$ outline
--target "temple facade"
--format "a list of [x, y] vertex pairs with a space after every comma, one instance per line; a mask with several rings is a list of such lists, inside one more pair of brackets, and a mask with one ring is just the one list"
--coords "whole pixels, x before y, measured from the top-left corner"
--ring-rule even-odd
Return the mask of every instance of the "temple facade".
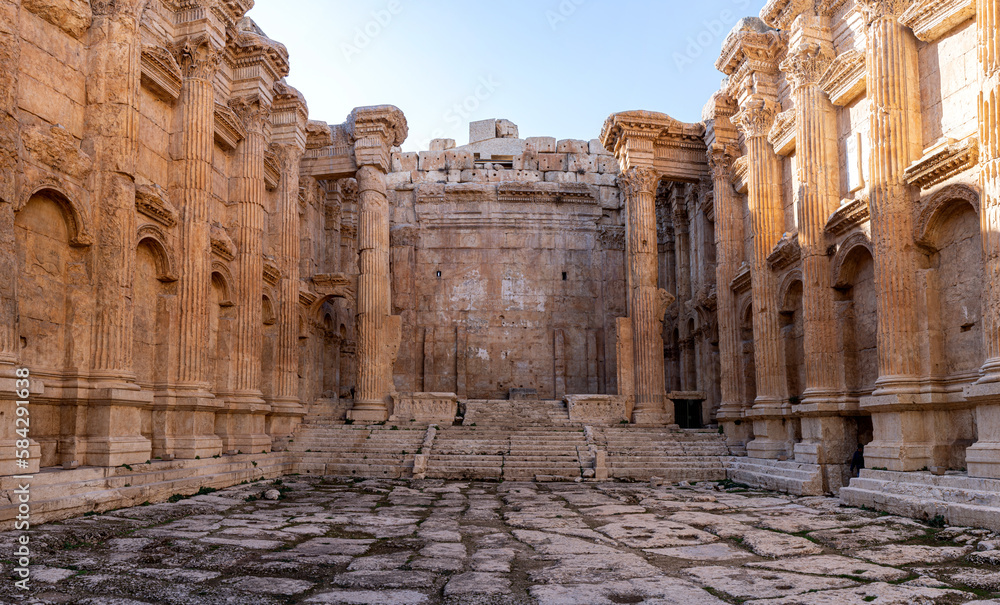
[[[889, 506], [875, 496], [888, 487], [947, 480], [955, 490], [999, 491], [1000, 431], [1000, 0], [770, 0], [758, 17], [745, 17], [725, 39], [716, 66], [726, 79], [695, 124], [646, 110], [617, 112], [582, 140], [523, 137], [508, 119], [471, 123], [468, 145], [440, 138], [418, 153], [402, 152], [408, 126], [401, 110], [391, 105], [356, 108], [341, 124], [312, 120], [304, 97], [287, 83], [289, 54], [246, 15], [254, 0], [0, 0], [0, 419], [0, 474], [6, 477], [48, 469], [109, 468], [164, 461], [181, 470], [224, 456], [246, 467], [258, 453], [274, 474], [299, 470], [295, 438], [320, 425], [348, 428], [400, 421], [427, 431], [420, 454], [402, 451], [412, 475], [422, 474], [438, 430], [515, 401], [556, 403], [570, 423], [675, 432], [712, 429], [726, 452], [723, 474], [740, 482], [802, 494], [838, 493], [848, 503]], [[612, 444], [588, 433], [578, 460], [600, 480]], [[20, 369], [30, 370], [30, 439], [16, 431]], [[860, 445], [869, 470], [852, 482], [848, 462]], [[219, 484], [246, 477], [230, 469]]]

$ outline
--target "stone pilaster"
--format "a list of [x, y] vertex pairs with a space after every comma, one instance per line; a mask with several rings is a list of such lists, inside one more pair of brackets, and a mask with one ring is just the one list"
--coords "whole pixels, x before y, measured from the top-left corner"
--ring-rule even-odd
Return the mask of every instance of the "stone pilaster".
[[861, 0], [859, 4], [866, 21], [867, 52], [867, 90], [870, 106], [870, 182], [869, 186], [872, 239], [875, 249], [875, 286], [877, 290], [877, 335], [879, 376], [873, 396], [863, 399], [862, 406], [872, 412], [874, 439], [865, 449], [866, 464], [896, 470], [914, 470], [934, 464], [930, 442], [934, 436], [931, 419], [915, 409], [921, 358], [918, 343], [919, 322], [915, 303], [917, 291], [916, 268], [912, 238], [912, 190], [905, 182], [904, 171], [921, 153], [921, 121], [916, 40], [911, 31], [899, 23], [898, 18], [913, 0]]
[[386, 421], [395, 390], [393, 384], [393, 365], [401, 338], [401, 317], [391, 315], [391, 304], [389, 252], [389, 211], [386, 193], [385, 176], [390, 167], [390, 147], [403, 143], [407, 133], [405, 118], [399, 110], [389, 105], [354, 109], [348, 121], [354, 145], [356, 161], [359, 167], [356, 175], [358, 190], [358, 236], [359, 268], [357, 302], [357, 376], [353, 408], [347, 413], [350, 419], [364, 421]]
[[[308, 118], [308, 109], [304, 99], [298, 91], [280, 81], [275, 87], [273, 138], [282, 168], [279, 190], [278, 211], [280, 224], [279, 253], [282, 265], [279, 291], [278, 336], [275, 375], [275, 386], [268, 423], [268, 432], [272, 438], [291, 434], [296, 419], [301, 417], [304, 412], [299, 393], [300, 241], [299, 193], [300, 177], [299, 163], [305, 149], [305, 129]], [[339, 241], [335, 241], [329, 247], [339, 250]]]
[[662, 322], [666, 308], [674, 298], [658, 287], [656, 215], [655, 210], [655, 194], [657, 175], [651, 168], [631, 167], [617, 178], [626, 206], [626, 248], [627, 308], [631, 326], [634, 392], [633, 422], [640, 424], [673, 424], [673, 410], [665, 407], [666, 398], [662, 332]]
[[740, 352], [739, 325], [736, 315], [735, 298], [730, 285], [735, 276], [742, 259], [743, 243], [743, 218], [736, 193], [732, 185], [732, 163], [738, 154], [736, 133], [731, 121], [736, 108], [728, 97], [720, 94], [714, 100], [711, 135], [714, 139], [709, 148], [708, 158], [712, 174], [715, 224], [717, 304], [720, 369], [720, 392], [721, 400], [717, 418], [726, 430], [727, 442], [744, 445], [749, 438], [747, 423], [743, 423], [744, 407], [740, 385]]
[[272, 442], [265, 432], [264, 416], [271, 408], [263, 401], [261, 389], [261, 358], [263, 339], [262, 301], [263, 295], [263, 239], [265, 212], [264, 158], [270, 126], [270, 103], [259, 95], [234, 98], [229, 105], [243, 122], [247, 133], [238, 150], [235, 161], [236, 223], [237, 238], [236, 281], [237, 289], [234, 362], [234, 389], [224, 411], [216, 416], [216, 433], [222, 438], [224, 451], [256, 452], [269, 449]]
[[754, 94], [747, 99], [734, 119], [745, 135], [748, 160], [748, 198], [753, 236], [753, 255], [751, 259], [751, 279], [753, 296], [754, 338], [757, 396], [750, 414], [754, 417], [754, 440], [746, 446], [750, 457], [775, 458], [788, 454], [789, 428], [783, 417], [785, 413], [786, 385], [778, 310], [779, 306], [777, 281], [766, 260], [783, 233], [781, 180], [781, 167], [767, 136], [778, 110], [777, 101], [760, 94]]
[[839, 205], [839, 158], [836, 117], [833, 105], [817, 83], [834, 58], [828, 17], [804, 14], [795, 21], [792, 34], [797, 43], [780, 66], [787, 74], [792, 87], [796, 119], [796, 193], [798, 200], [798, 239], [802, 255], [805, 386], [801, 402], [794, 410], [801, 418], [802, 442], [795, 445], [795, 461], [816, 464], [844, 464], [851, 456], [856, 445], [856, 436], [851, 435], [849, 424], [840, 414], [837, 394], [839, 357], [832, 279], [824, 225]]
[[[89, 33], [86, 138], [93, 149], [94, 169], [89, 180], [98, 225], [95, 260], [96, 303], [91, 366], [92, 390], [87, 410], [86, 433], [76, 435], [86, 440], [84, 464], [97, 466], [112, 466], [146, 461], [151, 455], [151, 442], [140, 434], [141, 409], [152, 405], [153, 395], [134, 384], [132, 367], [133, 313], [132, 284], [136, 253], [135, 173], [138, 150], [138, 98], [140, 82], [140, 58], [139, 15], [142, 3], [132, 2], [98, 3], [93, 6], [94, 17]], [[71, 446], [61, 452], [65, 463], [78, 460], [75, 439], [63, 443]]]
[[977, 0], [978, 61], [981, 92], [978, 101], [981, 226], [984, 254], [983, 308], [982, 312], [985, 361], [981, 369], [979, 380], [965, 390], [965, 398], [977, 403], [976, 416], [978, 440], [965, 454], [969, 476], [1000, 478], [1000, 33], [1000, 0]]
[[157, 444], [164, 454], [183, 458], [206, 457], [221, 452], [221, 439], [215, 435], [215, 412], [219, 404], [209, 392], [206, 340], [211, 283], [209, 205], [212, 177], [215, 103], [213, 81], [221, 59], [220, 50], [208, 36], [197, 36], [185, 40], [177, 50], [177, 59], [184, 76], [179, 104], [181, 133], [179, 162], [180, 186], [177, 198], [180, 205], [180, 267], [178, 287], [179, 314], [177, 400], [168, 408], [154, 409], [154, 424], [161, 421], [166, 427], [163, 443]]

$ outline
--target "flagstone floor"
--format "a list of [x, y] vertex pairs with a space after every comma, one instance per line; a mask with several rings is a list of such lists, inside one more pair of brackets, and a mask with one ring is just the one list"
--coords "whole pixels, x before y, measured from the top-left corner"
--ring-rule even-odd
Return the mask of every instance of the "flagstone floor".
[[182, 604], [495, 604], [592, 605], [637, 604], [705, 605], [736, 603], [767, 605], [823, 605], [1000, 604], [1000, 537], [986, 530], [933, 526], [912, 520], [843, 506], [834, 498], [788, 496], [717, 483], [656, 487], [635, 483], [481, 483], [432, 481], [326, 480], [293, 476], [275, 482], [262, 481], [167, 503], [136, 507], [32, 528], [33, 564], [29, 591], [20, 591], [10, 578], [15, 532], [1, 533], [3, 569], [0, 603], [77, 603], [95, 605]]

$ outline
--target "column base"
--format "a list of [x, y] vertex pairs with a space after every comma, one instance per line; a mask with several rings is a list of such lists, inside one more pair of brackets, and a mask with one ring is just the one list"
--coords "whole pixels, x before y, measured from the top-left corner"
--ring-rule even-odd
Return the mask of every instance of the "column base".
[[822, 465], [829, 464], [840, 465], [849, 464], [858, 444], [856, 426], [852, 426], [848, 419], [840, 416], [802, 416], [800, 421], [802, 441], [794, 445], [794, 457], [797, 462]]
[[[86, 439], [81, 449], [86, 450], [85, 458], [87, 466], [114, 467], [126, 464], [140, 464], [149, 460], [151, 455], [151, 442], [143, 436], [128, 436], [126, 437], [113, 437], [94, 439]], [[72, 465], [74, 461], [64, 461], [64, 466], [68, 464]]]
[[673, 424], [673, 416], [660, 410], [648, 409], [635, 409], [632, 413], [632, 424], [647, 426], [677, 426]]
[[306, 414], [306, 408], [296, 399], [289, 399], [285, 400], [277, 399], [270, 402], [271, 412], [266, 416], [265, 430], [272, 440], [279, 439], [285, 439], [291, 436]]
[[170, 456], [179, 459], [187, 459], [211, 457], [222, 453], [222, 440], [215, 433], [215, 414], [222, 407], [223, 402], [204, 389], [193, 389], [173, 393], [165, 398], [166, 403], [162, 406], [158, 405], [154, 411], [154, 447], [156, 455], [165, 459]]
[[[0, 476], [31, 474], [39, 471], [41, 455], [41, 445], [31, 437], [30, 415], [27, 434], [29, 458], [24, 459], [17, 457], [16, 453], [24, 448], [17, 448], [17, 442], [25, 439], [16, 432], [19, 427], [16, 424], [17, 415], [16, 378], [13, 367], [2, 367], [0, 371], [0, 417], [5, 419], [0, 429]], [[40, 381], [32, 380], [29, 385], [28, 411], [32, 397], [41, 393]], [[19, 466], [20, 460], [24, 460], [25, 467]]]
[[[142, 412], [153, 406], [154, 394], [129, 385], [118, 387], [97, 388], [92, 391], [85, 407], [86, 421], [86, 435], [77, 435], [77, 460], [63, 460], [64, 464], [78, 461], [89, 466], [115, 466], [144, 463], [152, 457], [151, 441], [141, 434]], [[86, 454], [80, 455], [81, 448]]]
[[264, 400], [255, 394], [239, 394], [228, 399], [225, 409], [216, 412], [215, 425], [216, 433], [222, 440], [223, 451], [228, 452], [257, 453], [271, 451], [271, 438], [266, 432], [266, 418], [271, 409]]
[[980, 382], [965, 387], [965, 395], [967, 400], [977, 403], [976, 412], [976, 422], [978, 441], [966, 450], [966, 464], [969, 477], [1000, 478], [1000, 382]]

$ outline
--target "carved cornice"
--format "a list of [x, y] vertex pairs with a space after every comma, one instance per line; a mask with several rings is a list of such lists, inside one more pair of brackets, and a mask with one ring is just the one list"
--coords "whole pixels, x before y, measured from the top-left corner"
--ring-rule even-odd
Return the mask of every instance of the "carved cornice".
[[306, 128], [308, 121], [308, 108], [305, 98], [298, 90], [281, 80], [274, 84], [274, 98], [272, 104], [272, 132], [273, 140], [277, 143], [296, 146], [304, 150], [307, 142]]
[[217, 102], [215, 105], [215, 141], [225, 150], [234, 150], [242, 140], [246, 138], [246, 130], [240, 118], [227, 106]]
[[748, 183], [747, 179], [749, 167], [749, 161], [748, 156], [744, 155], [734, 160], [733, 165], [732, 177], [731, 181], [735, 190], [741, 194], [746, 194], [748, 190]]
[[211, 247], [212, 253], [226, 261], [231, 261], [235, 259], [237, 250], [235, 245], [224, 227], [217, 223], [211, 224], [210, 233]]
[[264, 166], [263, 174], [265, 185], [268, 190], [272, 190], [276, 189], [280, 181], [282, 170], [280, 159], [278, 154], [273, 151], [269, 150], [264, 153]]
[[801, 249], [798, 240], [797, 233], [785, 233], [775, 246], [771, 253], [767, 257], [767, 262], [772, 271], [780, 271], [791, 266], [801, 258]]
[[736, 294], [740, 294], [749, 291], [751, 288], [751, 271], [749, 266], [744, 262], [739, 267], [735, 276], [730, 283], [731, 290]]
[[206, 79], [211, 80], [216, 74], [221, 62], [222, 50], [216, 47], [212, 39], [206, 34], [186, 38], [173, 48], [176, 62], [179, 67], [184, 78], [189, 79]]
[[611, 225], [599, 225], [597, 229], [597, 239], [602, 249], [607, 250], [625, 250], [625, 229], [623, 226]]
[[851, 49], [835, 58], [819, 81], [820, 88], [827, 93], [832, 103], [838, 106], [846, 106], [866, 91], [866, 64], [865, 53], [855, 49]]
[[328, 274], [317, 274], [312, 277], [311, 281], [319, 295], [325, 297], [337, 297], [344, 298], [350, 301], [354, 300], [357, 287], [357, 278], [343, 273], [330, 273]]
[[748, 17], [741, 20], [729, 34], [723, 44], [722, 53], [716, 63], [716, 68], [727, 75], [734, 75], [740, 67], [749, 63], [752, 72], [776, 73], [784, 44], [784, 38], [779, 32], [770, 28], [757, 17]]
[[234, 69], [237, 80], [264, 78], [268, 86], [288, 75], [289, 71], [288, 51], [284, 45], [268, 38], [250, 17], [242, 17], [239, 21], [236, 34], [226, 49], [226, 59]]
[[978, 161], [978, 136], [971, 135], [959, 141], [949, 138], [926, 151], [924, 156], [909, 166], [904, 173], [904, 178], [908, 184], [918, 186], [922, 189], [928, 189], [952, 177], [976, 166]]
[[639, 110], [616, 113], [608, 117], [603, 125], [600, 140], [603, 146], [613, 154], [617, 155], [620, 148], [628, 139], [644, 139], [648, 141], [649, 150], [652, 151], [653, 142], [662, 133], [670, 131], [678, 122], [666, 114], [649, 111]]
[[[598, 195], [591, 185], [583, 183], [564, 183], [556, 184], [505, 182], [497, 185], [495, 191], [497, 202], [553, 203], [571, 203], [598, 204]], [[460, 187], [446, 186], [443, 194], [445, 199], [459, 201], [463, 195]], [[470, 196], [473, 200], [482, 199], [482, 193], [474, 187], [469, 190]]]
[[825, 227], [826, 232], [835, 237], [839, 236], [847, 232], [856, 226], [862, 224], [870, 219], [869, 197], [865, 195], [858, 198], [845, 200], [841, 202], [841, 206], [830, 216]]
[[167, 201], [166, 192], [158, 185], [137, 185], [136, 190], [135, 204], [138, 212], [167, 227], [172, 227], [177, 222], [177, 210]]
[[262, 265], [262, 277], [264, 282], [272, 287], [277, 285], [279, 283], [281, 276], [281, 272], [277, 265], [276, 258], [265, 256]]
[[769, 142], [773, 145], [775, 152], [779, 155], [786, 156], [792, 153], [796, 147], [796, 110], [793, 108], [777, 115], [773, 125], [769, 132], [768, 137]]
[[354, 148], [356, 162], [359, 167], [367, 165], [375, 166], [383, 172], [388, 172], [390, 168], [390, 147], [402, 145], [408, 135], [408, 126], [404, 113], [395, 106], [387, 105], [354, 108], [348, 118], [346, 128], [350, 143]]
[[770, 0], [760, 12], [760, 17], [763, 22], [773, 28], [785, 30], [790, 29], [792, 22], [801, 14], [807, 10], [812, 9], [815, 0]]
[[182, 23], [205, 19], [210, 11], [224, 26], [234, 26], [254, 5], [254, 0], [223, 0], [219, 1], [203, 0], [163, 0], [163, 4], [170, 10], [179, 15], [175, 18], [177, 22]]
[[824, 45], [812, 42], [803, 42], [793, 49], [789, 51], [785, 59], [780, 63], [780, 69], [786, 73], [794, 91], [804, 86], [816, 85], [832, 63], [834, 54], [832, 49]]
[[883, 19], [898, 20], [913, 4], [914, 0], [857, 0], [857, 7], [864, 19], [866, 24], [870, 24], [876, 20]]
[[165, 101], [175, 101], [179, 98], [182, 86], [183, 76], [180, 68], [174, 57], [167, 49], [152, 45], [144, 45], [141, 54], [141, 81], [143, 85], [159, 98]]
[[777, 102], [762, 95], [754, 94], [743, 105], [740, 112], [733, 116], [733, 120], [743, 133], [746, 138], [768, 135], [780, 107]]
[[912, 29], [917, 38], [926, 42], [932, 42], [938, 39], [958, 25], [976, 16], [976, 0], [918, 0], [900, 16], [899, 20], [904, 25]]

